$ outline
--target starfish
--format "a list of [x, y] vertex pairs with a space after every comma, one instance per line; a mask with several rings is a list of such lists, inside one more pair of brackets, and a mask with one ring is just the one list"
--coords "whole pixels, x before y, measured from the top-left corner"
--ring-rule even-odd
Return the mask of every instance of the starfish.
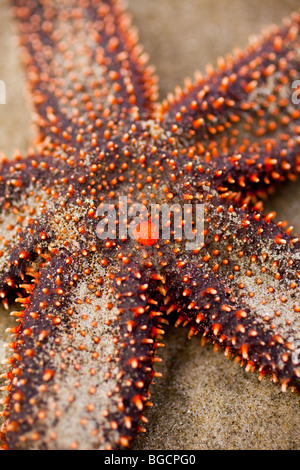
[[[141, 427], [144, 409], [149, 403], [149, 387], [156, 374], [154, 368], [167, 317], [188, 326], [190, 336], [196, 333], [224, 349], [226, 356], [234, 355], [250, 370], [258, 369], [260, 379], [267, 374], [285, 390], [300, 388], [300, 241], [285, 224], [272, 222], [274, 213], [263, 214], [260, 198], [263, 192], [287, 178], [294, 179], [300, 170], [300, 111], [291, 99], [291, 86], [300, 68], [300, 18], [298, 13], [251, 44], [246, 51], [219, 61], [218, 70], [209, 69], [207, 77], [197, 76], [197, 80], [158, 105], [156, 78], [137, 42], [137, 36], [119, 0], [48, 0], [15, 0], [15, 12], [19, 22], [22, 50], [36, 112], [38, 142], [36, 151], [12, 161], [2, 160], [0, 180], [1, 218], [1, 298], [6, 306], [17, 297], [23, 309], [14, 313], [19, 325], [13, 329], [12, 356], [8, 361], [7, 382], [2, 437], [4, 449], [126, 449]], [[165, 223], [150, 212], [150, 205], [160, 209], [173, 206], [173, 216]], [[131, 212], [125, 213], [124, 204], [143, 215], [137, 224]], [[198, 207], [202, 208], [202, 227], [193, 216]], [[110, 213], [116, 218], [109, 235], [103, 230], [110, 227]], [[187, 209], [182, 218], [175, 215], [184, 205]]]

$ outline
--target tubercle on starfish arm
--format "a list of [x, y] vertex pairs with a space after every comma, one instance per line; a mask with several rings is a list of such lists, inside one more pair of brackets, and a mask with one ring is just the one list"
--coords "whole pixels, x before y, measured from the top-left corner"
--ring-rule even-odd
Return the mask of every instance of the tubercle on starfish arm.
[[[246, 55], [211, 76], [168, 105], [158, 120], [155, 109], [156, 81], [140, 53], [133, 30], [127, 31], [128, 22], [119, 1], [88, 0], [79, 5], [74, 1], [19, 0], [14, 2], [20, 25], [24, 59], [36, 108], [40, 137], [40, 155], [3, 163], [0, 184], [2, 218], [10, 219], [11, 229], [2, 223], [1, 295], [5, 304], [15, 294], [24, 308], [17, 315], [19, 325], [13, 329], [12, 356], [8, 361], [6, 407], [4, 411], [3, 447], [12, 449], [105, 448], [127, 448], [137, 432], [144, 408], [149, 402], [149, 386], [155, 374], [153, 367], [168, 313], [190, 326], [190, 335], [198, 332], [241, 360], [249, 370], [258, 368], [261, 377], [267, 373], [286, 390], [288, 386], [299, 388], [300, 366], [299, 340], [300, 280], [299, 239], [283, 226], [272, 223], [272, 214], [265, 215], [244, 203], [248, 195], [299, 172], [298, 110], [282, 98], [288, 61], [291, 78], [299, 67], [299, 16], [294, 14], [291, 24], [263, 40]], [[204, 243], [192, 251], [185, 248], [185, 240], [171, 233], [169, 239], [149, 238], [150, 218], [143, 222], [133, 238], [99, 240], [96, 235], [97, 207], [108, 202], [118, 211], [117, 197], [126, 194], [129, 204], [204, 204]], [[268, 88], [269, 101], [262, 98], [256, 90]], [[274, 84], [275, 71], [270, 59], [280, 68]], [[270, 115], [276, 124], [265, 128]], [[238, 203], [235, 193], [242, 193]]]

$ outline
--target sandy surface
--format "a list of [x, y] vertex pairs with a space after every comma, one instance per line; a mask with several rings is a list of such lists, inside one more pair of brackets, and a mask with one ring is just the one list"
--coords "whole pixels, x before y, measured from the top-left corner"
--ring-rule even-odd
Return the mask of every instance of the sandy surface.
[[[248, 374], [231, 360], [226, 360], [221, 352], [213, 353], [211, 346], [201, 347], [199, 337], [187, 342], [187, 330], [169, 330], [166, 336], [165, 347], [162, 353], [163, 363], [160, 369], [163, 373], [163, 378], [158, 380], [152, 391], [153, 406], [148, 412], [147, 434], [140, 437], [136, 442], [136, 448], [161, 449], [300, 449], [300, 393], [281, 393], [279, 388], [265, 379], [260, 384], [255, 374]], [[129, 7], [139, 28], [141, 39], [159, 73], [162, 99], [177, 84], [182, 84], [185, 77], [192, 74], [195, 69], [205, 70], [205, 64], [209, 62], [215, 63], [217, 57], [231, 51], [234, 46], [244, 47], [250, 34], [259, 32], [261, 28], [273, 22], [279, 22], [281, 17], [288, 14], [299, 6], [298, 0], [128, 0]], [[5, 81], [7, 86], [7, 105], [0, 105], [0, 149], [11, 155], [16, 147], [25, 153], [33, 134], [30, 125], [29, 100], [25, 99], [24, 75], [20, 67], [15, 40], [12, 36], [13, 27], [5, 0], [0, 1], [0, 79]], [[295, 226], [295, 230], [300, 234], [300, 218], [299, 214], [300, 184], [286, 184], [267, 204], [267, 208], [277, 209], [278, 219], [286, 219]], [[9, 321], [6, 313], [0, 312], [0, 330], [4, 331]], [[1, 333], [0, 340], [8, 340]], [[0, 347], [0, 357], [4, 352]]]

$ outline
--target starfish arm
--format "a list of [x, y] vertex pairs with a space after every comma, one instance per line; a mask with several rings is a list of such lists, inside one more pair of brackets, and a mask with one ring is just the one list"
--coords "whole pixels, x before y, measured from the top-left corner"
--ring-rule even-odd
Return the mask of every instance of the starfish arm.
[[52, 230], [48, 223], [45, 207], [50, 198], [52, 201], [48, 209], [55, 211], [55, 203], [58, 197], [55, 186], [48, 183], [52, 178], [58, 182], [64, 173], [60, 172], [62, 164], [51, 155], [42, 154], [36, 155], [32, 153], [25, 158], [18, 156], [13, 160], [3, 159], [1, 163], [0, 178], [0, 268], [0, 290], [3, 303], [7, 306], [7, 299], [20, 282], [24, 282], [27, 267], [37, 256], [48, 251], [47, 246], [52, 236]]
[[26, 158], [17, 157], [13, 162], [5, 159], [1, 163], [0, 184], [0, 218], [1, 222], [0, 229], [0, 287], [2, 300], [7, 306], [7, 295], [16, 288], [17, 284], [25, 279], [26, 266], [40, 251], [51, 231], [43, 217], [45, 203], [51, 193], [55, 194], [55, 190], [49, 186], [49, 175], [56, 173], [57, 167], [50, 156], [30, 155]]
[[95, 2], [90, 0], [81, 7], [75, 0], [67, 1], [57, 0], [47, 4], [38, 0], [14, 0], [16, 15], [19, 21], [24, 63], [27, 68], [30, 88], [37, 113], [37, 123], [40, 130], [42, 141], [47, 135], [47, 145], [61, 145], [65, 148], [73, 148], [84, 142], [88, 146], [95, 147], [97, 138], [110, 135], [118, 123], [121, 127], [123, 121], [133, 122], [137, 118], [147, 119], [152, 111], [152, 104], [156, 96], [156, 80], [150, 67], [144, 67], [147, 59], [137, 42], [137, 33], [130, 25], [129, 17], [123, 12], [120, 0]]
[[300, 171], [300, 137], [295, 138], [287, 136], [286, 141], [278, 144], [275, 141], [266, 143], [262, 145], [254, 145], [240, 152], [232, 151], [231, 155], [225, 156], [221, 154], [221, 158], [212, 165], [208, 163], [202, 164], [201, 171], [211, 175], [212, 179], [212, 185], [222, 194], [226, 197], [228, 193], [238, 195], [243, 197], [256, 194], [260, 197], [285, 180], [295, 180], [297, 175]]
[[163, 104], [161, 118], [163, 127], [168, 130], [169, 136], [181, 142], [190, 149], [189, 155], [194, 154], [198, 168], [214, 172], [225, 181], [222, 185], [235, 189], [235, 184], [240, 191], [245, 191], [249, 186], [260, 189], [262, 185], [257, 183], [269, 184], [285, 177], [292, 177], [299, 172], [300, 137], [299, 118], [300, 114], [296, 86], [296, 80], [300, 67], [299, 53], [300, 49], [299, 14], [295, 13], [290, 20], [286, 20], [283, 28], [275, 27], [251, 44], [244, 53], [238, 52], [236, 58], [227, 57], [225, 61], [221, 60], [219, 71], [211, 71], [206, 79], [200, 78], [197, 85], [188, 85], [187, 91], [179, 91], [178, 96]]
[[30, 195], [35, 187], [36, 186], [43, 186], [49, 179], [49, 174], [55, 174], [58, 165], [54, 158], [49, 155], [37, 154], [32, 153], [25, 157], [18, 155], [12, 160], [4, 158], [2, 159], [0, 169], [0, 211], [4, 212], [14, 204], [18, 204], [26, 200]]
[[34, 288], [28, 289], [29, 297], [24, 299], [24, 310], [19, 313], [19, 326], [13, 330], [16, 337], [12, 346], [14, 351], [7, 376], [9, 395], [6, 399], [6, 409], [4, 413], [7, 419], [3, 431], [4, 445], [10, 449], [75, 449], [95, 449], [126, 448], [139, 427], [138, 422], [148, 398], [148, 387], [154, 375], [153, 370], [155, 339], [157, 332], [147, 306], [147, 299], [142, 287], [143, 279], [137, 271], [123, 272], [109, 276], [101, 264], [104, 258], [96, 253], [92, 256], [75, 258], [71, 264], [66, 263], [67, 253], [62, 252], [40, 267], [38, 277], [34, 277]]
[[280, 380], [284, 391], [288, 385], [300, 388], [300, 356], [299, 352], [300, 336], [299, 314], [300, 310], [300, 246], [299, 239], [294, 239], [281, 228], [260, 213], [248, 209], [234, 208], [225, 201], [209, 196], [202, 199], [205, 204], [205, 235], [203, 247], [192, 251], [172, 246], [164, 249], [177, 253], [176, 259], [170, 263], [171, 253], [161, 258], [166, 266], [165, 272], [167, 291], [165, 295], [169, 303], [167, 307], [169, 313], [176, 309], [179, 313], [179, 320], [188, 323], [191, 327], [191, 333], [198, 332], [224, 348], [228, 354], [232, 353], [242, 358], [250, 369], [258, 367], [262, 375], [267, 372], [271, 372], [274, 380]]

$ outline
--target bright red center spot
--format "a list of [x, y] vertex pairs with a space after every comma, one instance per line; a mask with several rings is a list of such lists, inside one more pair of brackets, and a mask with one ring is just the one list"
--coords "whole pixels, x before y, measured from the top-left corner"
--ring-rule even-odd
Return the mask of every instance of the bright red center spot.
[[155, 244], [158, 240], [159, 236], [159, 229], [156, 223], [152, 222], [150, 218], [148, 221], [144, 221], [138, 224], [135, 230], [135, 231], [134, 235], [136, 240], [141, 244], [146, 246], [150, 246]]

